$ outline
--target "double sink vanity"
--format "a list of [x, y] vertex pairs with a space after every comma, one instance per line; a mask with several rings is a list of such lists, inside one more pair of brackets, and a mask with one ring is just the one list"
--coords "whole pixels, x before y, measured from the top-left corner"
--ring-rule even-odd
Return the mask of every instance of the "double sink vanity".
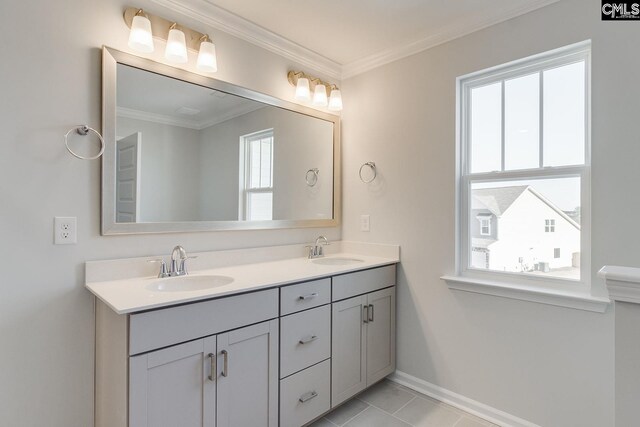
[[158, 278], [158, 266], [146, 259], [87, 262], [87, 287], [96, 297], [96, 427], [187, 426], [249, 427], [302, 426], [316, 419], [391, 373], [395, 370], [395, 286], [399, 247], [336, 241], [325, 256], [307, 257], [301, 245], [202, 253], [192, 260], [191, 272], [176, 277]]

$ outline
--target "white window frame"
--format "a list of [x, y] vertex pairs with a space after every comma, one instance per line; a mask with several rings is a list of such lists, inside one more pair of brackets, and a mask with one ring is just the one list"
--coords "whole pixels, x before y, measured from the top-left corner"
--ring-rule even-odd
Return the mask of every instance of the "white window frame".
[[[491, 219], [492, 218], [488, 217], [479, 216], [477, 217], [480, 223], [480, 235], [483, 236], [490, 236], [491, 234]], [[485, 228], [484, 224], [486, 221], [486, 227], [488, 231], [485, 233], [483, 232], [483, 228]]]
[[[274, 150], [275, 141], [274, 136], [274, 129], [272, 128], [240, 136], [240, 174], [239, 220], [247, 220], [250, 213], [250, 195], [253, 193], [270, 193], [273, 195], [274, 190], [273, 183], [273, 172]], [[271, 172], [272, 174], [270, 187], [263, 187], [253, 188], [249, 186], [251, 165], [250, 164], [250, 151], [247, 145], [252, 141], [266, 138], [264, 137], [272, 137], [271, 154]]]
[[548, 233], [555, 233], [555, 219], [545, 219], [545, 232]]
[[[454, 276], [443, 276], [450, 288], [546, 303], [603, 312], [609, 299], [591, 296], [591, 181], [591, 41], [583, 42], [459, 77], [456, 86], [457, 107], [456, 114], [456, 136], [457, 142], [456, 161], [456, 271]], [[470, 148], [468, 132], [470, 128], [470, 89], [490, 84], [507, 80], [537, 72], [542, 76], [542, 71], [582, 61], [585, 63], [585, 165], [550, 167], [541, 167], [533, 169], [502, 171], [470, 174]], [[580, 280], [541, 276], [523, 273], [499, 272], [470, 267], [471, 248], [470, 207], [471, 181], [475, 183], [559, 178], [580, 177], [581, 205], [581, 257]], [[543, 160], [543, 93], [540, 89], [540, 166]], [[504, 90], [503, 86], [503, 111], [504, 115]], [[503, 131], [503, 151], [505, 144]]]

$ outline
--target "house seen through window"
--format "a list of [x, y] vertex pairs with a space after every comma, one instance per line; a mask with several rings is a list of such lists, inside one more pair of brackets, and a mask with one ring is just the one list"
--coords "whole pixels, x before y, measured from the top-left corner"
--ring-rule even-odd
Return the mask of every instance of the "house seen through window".
[[244, 160], [244, 168], [241, 168], [240, 178], [242, 193], [241, 200], [243, 219], [250, 221], [269, 220], [273, 219], [273, 157], [274, 137], [272, 129], [241, 136], [241, 150]]
[[460, 78], [460, 200], [460, 239], [458, 244], [461, 270], [473, 274], [505, 273], [560, 279], [580, 280], [585, 230], [584, 208], [589, 189], [588, 168], [588, 97], [589, 47], [582, 47], [554, 52]]

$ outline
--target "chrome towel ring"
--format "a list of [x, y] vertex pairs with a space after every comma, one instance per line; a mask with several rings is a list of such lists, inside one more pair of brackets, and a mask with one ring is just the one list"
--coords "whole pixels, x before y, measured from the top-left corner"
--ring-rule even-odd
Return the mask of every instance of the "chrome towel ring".
[[306, 182], [309, 187], [313, 187], [317, 184], [318, 180], [319, 169], [317, 168], [312, 168], [307, 171], [305, 177]]
[[[105, 144], [104, 140], [102, 136], [99, 132], [92, 128], [86, 125], [82, 125], [75, 128], [70, 129], [66, 132], [64, 136], [65, 146], [69, 153], [75, 157], [79, 159], [88, 160], [93, 160], [99, 158], [104, 152], [105, 148]], [[88, 157], [82, 156], [74, 152], [69, 146], [68, 140], [69, 134], [74, 131], [79, 135], [86, 136], [90, 131], [96, 134], [100, 141], [101, 145], [99, 152], [94, 156]]]
[[[359, 172], [359, 176], [362, 182], [366, 183], [370, 183], [376, 179], [377, 173], [375, 162], [366, 162], [360, 167]], [[365, 167], [369, 167], [371, 169], [372, 173], [372, 177], [368, 180], [363, 177], [363, 170]]]

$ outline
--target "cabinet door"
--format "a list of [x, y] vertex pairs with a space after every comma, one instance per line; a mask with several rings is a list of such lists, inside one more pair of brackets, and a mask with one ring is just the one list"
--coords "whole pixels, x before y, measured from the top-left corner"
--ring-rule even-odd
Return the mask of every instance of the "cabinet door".
[[390, 288], [368, 294], [368, 321], [366, 329], [366, 333], [367, 337], [366, 342], [366, 367], [367, 387], [389, 375], [395, 370], [395, 287]]
[[366, 387], [366, 365], [365, 308], [368, 296], [364, 295], [337, 302], [332, 304], [332, 408], [338, 405], [362, 390]]
[[215, 337], [204, 338], [130, 358], [129, 407], [129, 427], [215, 427], [215, 382], [208, 377], [213, 376], [212, 369], [215, 357], [216, 341]]
[[218, 344], [217, 411], [217, 427], [278, 427], [278, 320], [277, 319], [217, 335]]

